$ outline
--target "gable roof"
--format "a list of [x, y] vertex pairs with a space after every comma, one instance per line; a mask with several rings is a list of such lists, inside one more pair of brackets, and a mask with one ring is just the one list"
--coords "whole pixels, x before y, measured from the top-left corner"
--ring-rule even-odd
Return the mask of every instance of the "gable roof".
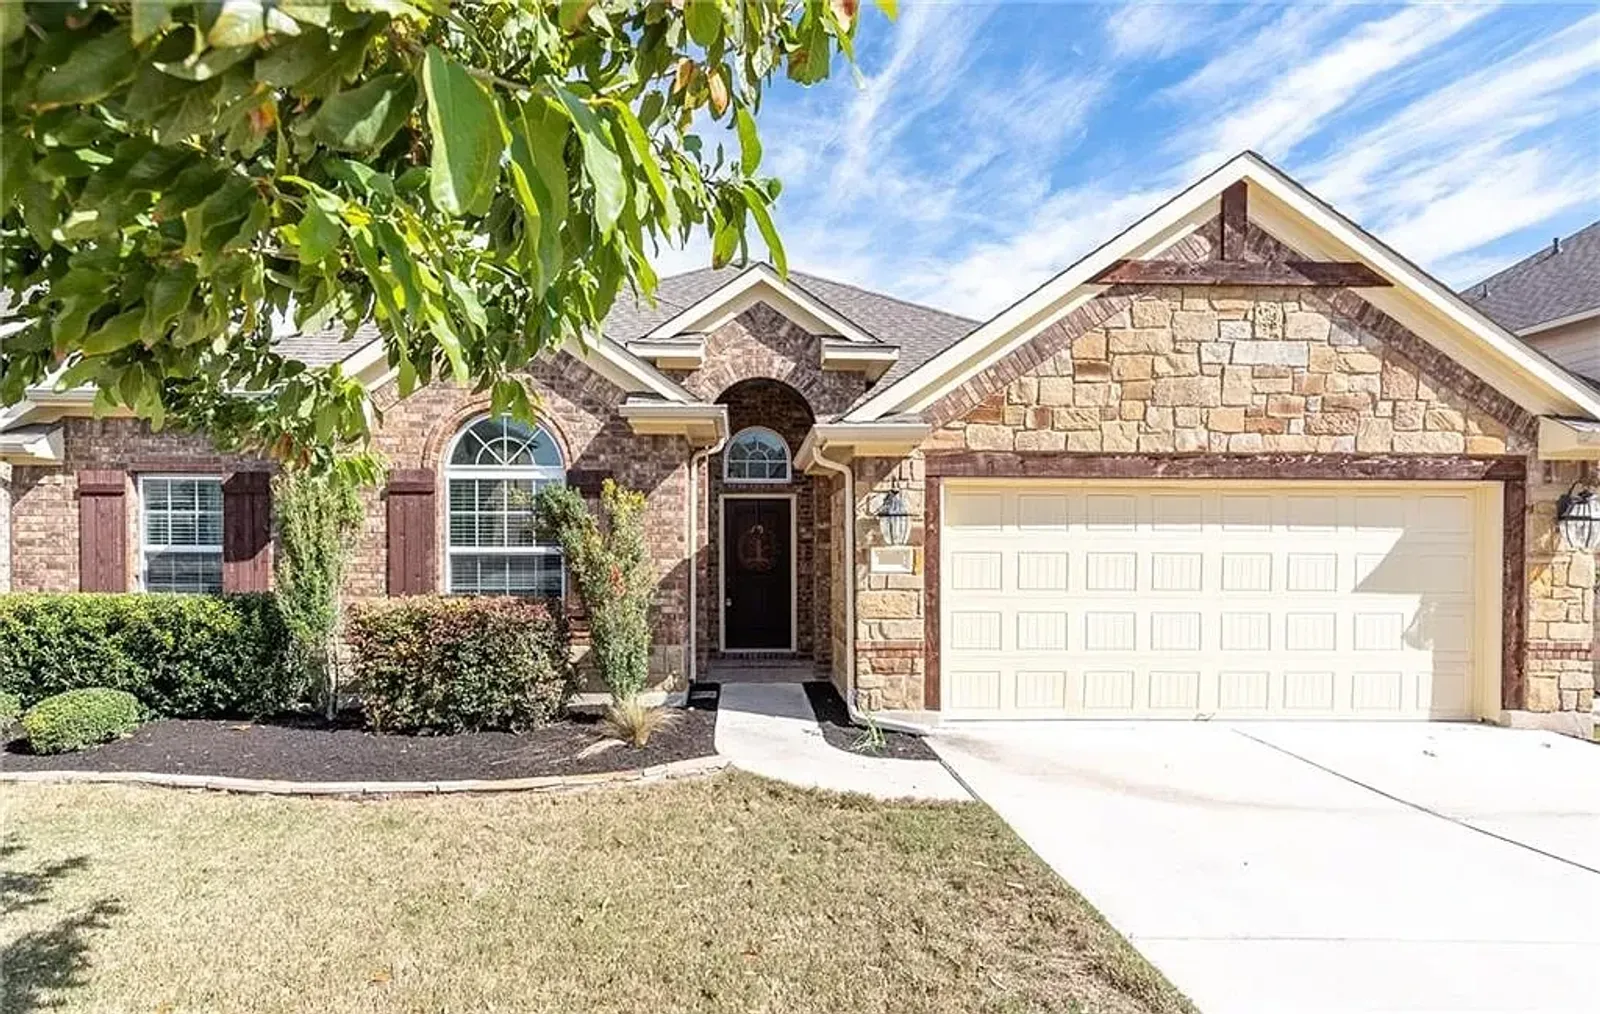
[[1312, 259], [1361, 261], [1393, 284], [1391, 288], [1364, 290], [1363, 298], [1425, 340], [1440, 348], [1534, 415], [1578, 415], [1600, 419], [1600, 392], [1530, 348], [1431, 276], [1355, 224], [1255, 153], [1244, 151], [961, 339], [861, 402], [846, 415], [846, 421], [865, 422], [923, 410], [1108, 288], [1090, 281], [1116, 260], [1153, 258], [1219, 214], [1221, 191], [1242, 180], [1252, 187], [1251, 220], [1284, 243]]
[[1528, 332], [1542, 325], [1600, 313], [1600, 220], [1463, 290], [1460, 296], [1503, 327], [1514, 332]]
[[[979, 324], [975, 320], [819, 276], [791, 270], [787, 281], [862, 330], [873, 340], [900, 348], [900, 358], [879, 382], [880, 387], [893, 381], [973, 330]], [[654, 305], [621, 295], [604, 323], [604, 334], [618, 344], [642, 338], [732, 282], [751, 268], [730, 266], [694, 270], [660, 279]], [[285, 354], [315, 367], [343, 360], [375, 341], [378, 335], [370, 325], [363, 325], [348, 341], [340, 328], [283, 337], [278, 345]]]
[[[842, 282], [799, 271], [790, 271], [785, 281], [860, 329], [868, 338], [900, 348], [900, 358], [880, 382], [879, 387], [894, 380], [973, 330], [979, 324], [975, 320]], [[605, 322], [606, 335], [621, 343], [642, 338], [709, 298], [751, 270], [757, 266], [704, 268], [660, 279], [653, 307], [642, 300], [620, 299]]]

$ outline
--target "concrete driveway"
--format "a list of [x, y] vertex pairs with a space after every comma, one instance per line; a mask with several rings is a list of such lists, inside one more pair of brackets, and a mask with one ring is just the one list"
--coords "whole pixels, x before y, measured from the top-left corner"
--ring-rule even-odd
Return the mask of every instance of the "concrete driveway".
[[1350, 1012], [1497, 1012], [1539, 1014], [1600, 1011], [1600, 747], [1551, 734], [1457, 724], [1145, 723], [983, 723], [946, 726], [930, 741], [959, 777], [1207, 1014]]

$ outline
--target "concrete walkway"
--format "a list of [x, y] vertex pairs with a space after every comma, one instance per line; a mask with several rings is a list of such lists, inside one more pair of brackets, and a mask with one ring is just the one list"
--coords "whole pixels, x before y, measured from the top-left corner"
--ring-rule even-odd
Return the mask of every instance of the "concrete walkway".
[[1600, 938], [1600, 746], [1544, 733], [1445, 723], [1114, 723], [966, 724], [944, 729], [929, 741], [957, 774], [1206, 1014], [1579, 1014], [1600, 1011], [1600, 988], [1592, 972]]
[[971, 797], [939, 762], [879, 758], [857, 755], [826, 744], [802, 685], [795, 683], [731, 683], [722, 685], [715, 731], [715, 745], [718, 753], [742, 770], [803, 787], [865, 794], [882, 799], [968, 801]]

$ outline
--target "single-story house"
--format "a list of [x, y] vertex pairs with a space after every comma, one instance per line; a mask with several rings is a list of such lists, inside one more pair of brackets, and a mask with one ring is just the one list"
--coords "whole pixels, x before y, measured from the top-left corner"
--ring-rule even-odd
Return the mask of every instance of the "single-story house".
[[[366, 339], [298, 338], [294, 353], [313, 363], [338, 359], [381, 392], [376, 444], [392, 466], [385, 489], [372, 491], [347, 590], [354, 597], [438, 593], [564, 594], [560, 551], [533, 538], [521, 489], [558, 481], [593, 490], [605, 476], [647, 493], [650, 542], [660, 570], [653, 664], [663, 686], [676, 688], [759, 657], [814, 663], [860, 709], [990, 719], [1138, 716], [1363, 719], [1487, 719], [1587, 732], [1593, 694], [1594, 556], [1558, 530], [1557, 504], [1600, 460], [1600, 389], [1550, 360], [1254, 154], [1235, 158], [991, 319], [975, 322], [840, 283], [756, 265], [663, 279], [656, 304], [619, 307], [599, 340], [530, 362], [525, 372], [540, 398], [537, 426], [488, 417], [486, 398], [442, 381], [399, 401], [381, 346]], [[217, 453], [203, 437], [151, 432], [134, 418], [92, 419], [84, 392], [39, 390], [4, 420], [6, 585], [14, 591], [262, 589], [270, 582], [269, 463]]]

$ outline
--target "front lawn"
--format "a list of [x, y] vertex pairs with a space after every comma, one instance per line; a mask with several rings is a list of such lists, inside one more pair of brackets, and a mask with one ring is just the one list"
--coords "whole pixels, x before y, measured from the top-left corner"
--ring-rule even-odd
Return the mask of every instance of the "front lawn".
[[976, 805], [889, 805], [790, 789], [732, 773], [714, 779], [558, 796], [509, 795], [352, 801], [242, 797], [117, 786], [5, 785], [1, 791], [0, 1010], [128, 1012], [584, 1011], [588, 1014], [691, 1012], [1172, 1012], [1192, 1009], [1075, 894], [1062, 886], [989, 809]]

